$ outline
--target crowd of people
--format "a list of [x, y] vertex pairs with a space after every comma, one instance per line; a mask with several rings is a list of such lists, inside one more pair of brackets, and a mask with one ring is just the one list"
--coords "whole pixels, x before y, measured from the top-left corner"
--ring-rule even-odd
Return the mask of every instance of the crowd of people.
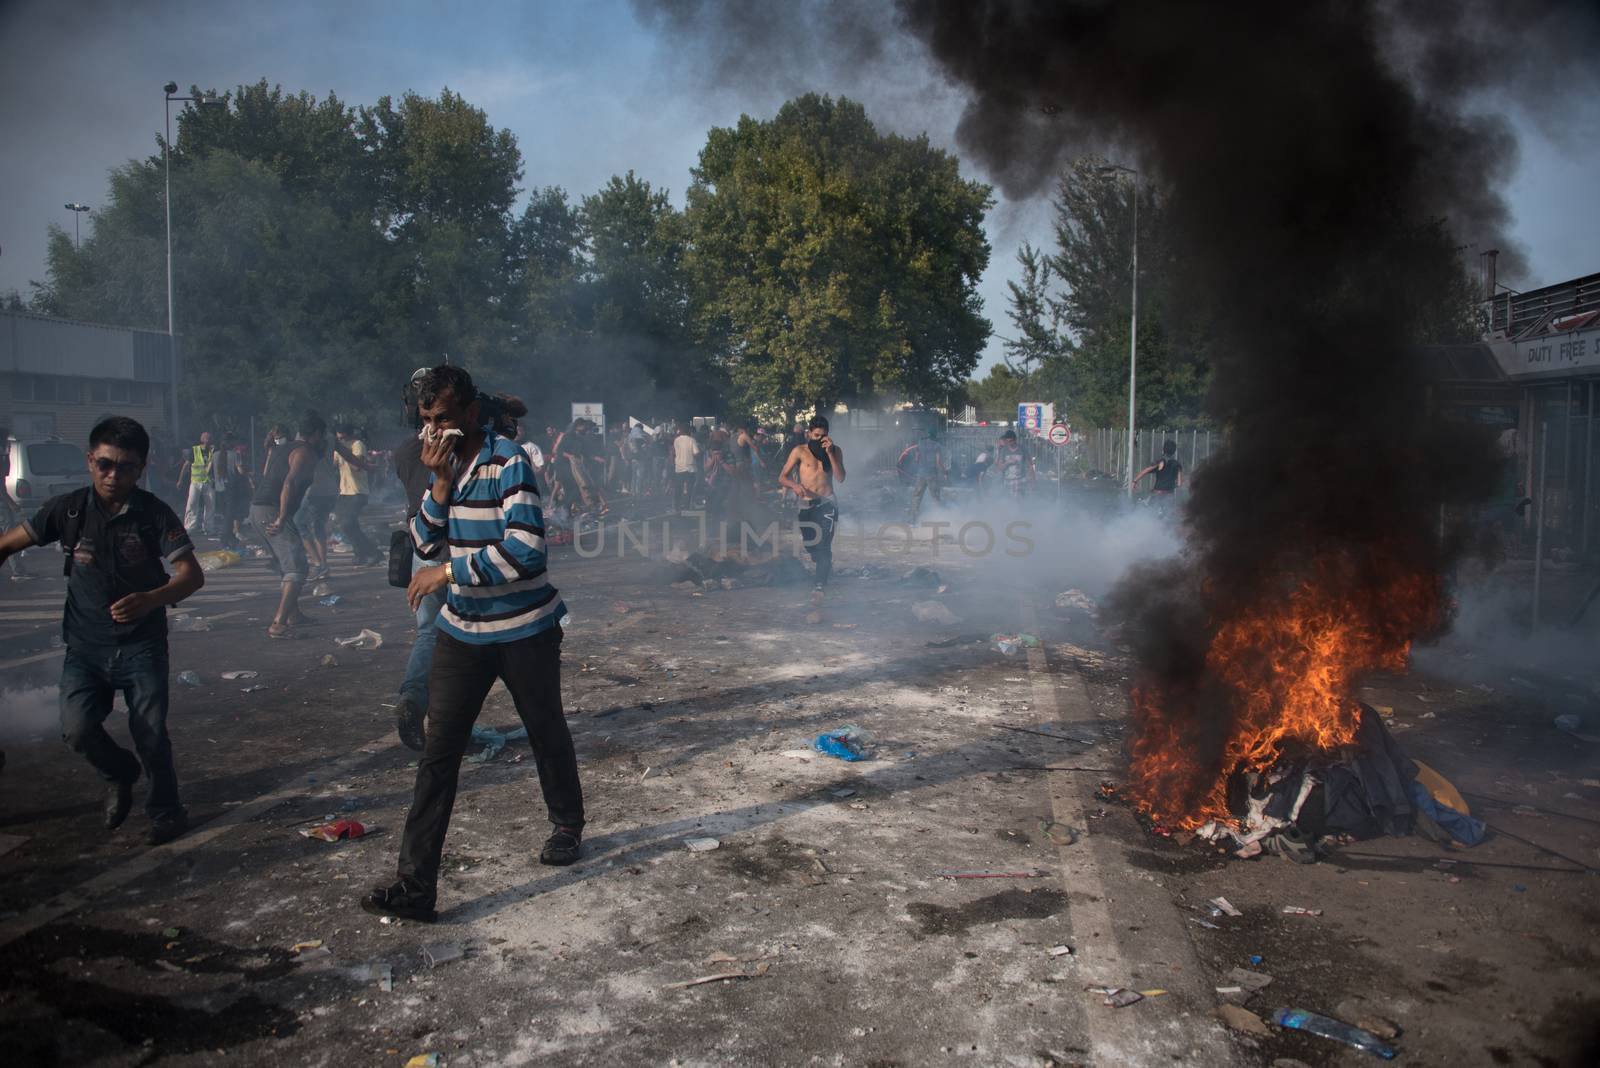
[[807, 427], [799, 422], [788, 435], [753, 423], [725, 427], [668, 422], [654, 428], [636, 419], [606, 431], [591, 419], [577, 418], [565, 430], [548, 424], [541, 433], [522, 438], [521, 445], [533, 466], [550, 507], [567, 509], [575, 518], [602, 518], [610, 513], [612, 501], [620, 497], [662, 500], [673, 513], [702, 508], [715, 515], [736, 512], [742, 503], [768, 493], [783, 493], [776, 476], [785, 456], [806, 439]]

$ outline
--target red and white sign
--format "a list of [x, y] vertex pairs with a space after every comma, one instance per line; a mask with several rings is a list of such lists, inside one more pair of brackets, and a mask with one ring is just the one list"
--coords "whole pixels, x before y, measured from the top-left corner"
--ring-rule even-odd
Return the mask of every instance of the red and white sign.
[[1048, 434], [1049, 441], [1054, 445], [1060, 446], [1066, 444], [1070, 439], [1070, 431], [1067, 426], [1060, 424], [1056, 424], [1050, 427]]

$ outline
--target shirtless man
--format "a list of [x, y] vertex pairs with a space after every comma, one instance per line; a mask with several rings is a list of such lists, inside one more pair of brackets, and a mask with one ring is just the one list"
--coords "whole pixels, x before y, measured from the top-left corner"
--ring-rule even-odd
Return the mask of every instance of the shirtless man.
[[792, 448], [779, 476], [780, 486], [796, 494], [802, 505], [797, 517], [809, 542], [806, 547], [815, 564], [814, 588], [811, 597], [813, 609], [806, 617], [809, 623], [820, 623], [824, 591], [832, 566], [831, 546], [839, 514], [833, 495], [833, 481], [843, 482], [846, 477], [842, 451], [828, 436], [829, 426], [827, 419], [818, 414], [810, 422], [806, 440]]

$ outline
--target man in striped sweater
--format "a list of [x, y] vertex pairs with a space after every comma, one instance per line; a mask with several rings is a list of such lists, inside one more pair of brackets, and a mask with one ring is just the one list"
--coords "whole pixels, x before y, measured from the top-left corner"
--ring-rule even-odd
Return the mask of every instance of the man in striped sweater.
[[438, 873], [463, 755], [485, 698], [496, 679], [504, 683], [528, 732], [553, 830], [540, 855], [541, 863], [564, 866], [578, 860], [584, 815], [576, 757], [561, 705], [559, 663], [564, 605], [547, 577], [543, 519], [533, 471], [519, 446], [481, 425], [477, 392], [467, 371], [447, 364], [430, 370], [417, 382], [423, 435], [422, 463], [432, 472], [430, 486], [410, 529], [419, 555], [433, 557], [449, 549], [446, 566], [417, 568], [407, 592], [413, 609], [428, 595], [447, 588], [446, 602], [437, 619], [437, 640], [430, 676], [425, 744], [400, 848], [397, 882], [366, 895], [361, 906], [370, 913], [428, 922], [434, 921]]

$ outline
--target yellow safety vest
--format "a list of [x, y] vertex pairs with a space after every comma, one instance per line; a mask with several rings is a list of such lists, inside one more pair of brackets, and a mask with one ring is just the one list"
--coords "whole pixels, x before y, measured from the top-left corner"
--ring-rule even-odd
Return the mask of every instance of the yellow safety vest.
[[207, 484], [210, 480], [210, 462], [214, 450], [211, 446], [195, 445], [193, 449], [193, 457], [191, 465], [191, 482], [195, 484]]

